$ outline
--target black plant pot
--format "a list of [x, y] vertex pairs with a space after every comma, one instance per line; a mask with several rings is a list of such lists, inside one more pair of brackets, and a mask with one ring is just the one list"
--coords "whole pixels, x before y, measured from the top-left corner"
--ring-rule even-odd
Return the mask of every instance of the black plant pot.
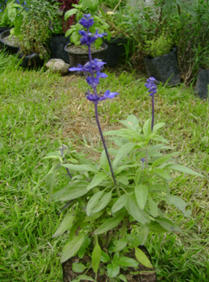
[[0, 44], [1, 48], [4, 48], [8, 53], [13, 54], [17, 53], [19, 49], [19, 47], [17, 43], [10, 39], [9, 38], [8, 36], [10, 35], [10, 30], [7, 29], [0, 33]]
[[8, 27], [0, 27], [0, 33], [3, 33], [1, 32], [11, 29]]
[[39, 55], [40, 54], [34, 53], [28, 55], [24, 55], [21, 53], [19, 53], [18, 56], [21, 60], [21, 62], [20, 66], [24, 68], [33, 69], [37, 69], [43, 66], [44, 62], [45, 61], [41, 59]]
[[163, 83], [167, 82], [169, 86], [175, 86], [179, 84], [180, 84], [180, 75], [178, 67], [177, 60], [176, 48], [173, 48], [173, 50], [167, 54], [157, 57], [154, 58], [150, 57], [146, 57], [144, 61], [145, 63], [145, 67], [148, 75], [154, 77], [159, 81], [163, 82]]
[[[89, 62], [88, 50], [83, 48], [79, 46], [71, 45], [66, 45], [64, 49], [68, 54], [69, 58], [68, 62], [70, 65], [71, 66], [76, 66], [79, 64], [84, 65], [88, 60]], [[96, 58], [104, 60], [105, 56], [105, 52], [107, 48], [107, 46], [104, 42], [103, 46], [98, 49], [92, 50], [91, 55], [92, 53], [92, 58]]]
[[107, 66], [111, 67], [115, 67], [125, 62], [126, 57], [125, 46], [127, 44], [127, 40], [123, 38], [112, 38], [110, 41], [106, 42], [108, 46], [107, 50], [105, 52], [104, 60], [107, 64]]
[[209, 94], [208, 95], [209, 87], [209, 69], [201, 69], [198, 74], [197, 79], [196, 85], [195, 87], [195, 91], [198, 95], [200, 98], [207, 99]]
[[51, 55], [51, 58], [58, 58], [63, 60], [68, 63], [69, 59], [68, 57], [68, 53], [64, 50], [65, 45], [69, 43], [69, 39], [64, 36], [64, 34], [54, 34], [49, 41], [49, 47]]

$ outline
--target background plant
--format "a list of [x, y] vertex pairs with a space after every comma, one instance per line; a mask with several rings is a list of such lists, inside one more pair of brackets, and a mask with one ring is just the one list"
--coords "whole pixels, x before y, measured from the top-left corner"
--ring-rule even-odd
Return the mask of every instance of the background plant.
[[4, 26], [13, 27], [15, 23], [17, 16], [23, 12], [26, 7], [26, 2], [24, 1], [12, 0], [8, 0], [10, 1], [3, 1], [3, 2], [0, 7], [0, 26]]
[[68, 28], [69, 29], [72, 24], [74, 24], [75, 18], [73, 15], [71, 16], [66, 20], [64, 18], [64, 14], [69, 10], [73, 8], [73, 4], [78, 4], [79, 1], [77, 0], [57, 0], [60, 4], [60, 8], [62, 12], [62, 27], [64, 32], [66, 32]]
[[[65, 35], [70, 37], [70, 41], [76, 46], [80, 45], [80, 40], [81, 36], [80, 36], [79, 32], [82, 28], [82, 26], [79, 22], [83, 16], [85, 14], [90, 13], [94, 18], [94, 26], [91, 27], [90, 31], [94, 33], [96, 30], [100, 33], [102, 33], [106, 32], [107, 34], [107, 39], [110, 39], [109, 26], [105, 20], [99, 12], [99, 2], [98, 0], [94, 1], [92, 0], [88, 1], [84, 0], [80, 0], [78, 4], [73, 4], [73, 9], [70, 10], [66, 12], [64, 17], [65, 19], [66, 20], [73, 15], [75, 15], [76, 23], [69, 28], [66, 32]], [[97, 48], [102, 45], [103, 41], [102, 39], [98, 39], [95, 43], [95, 47]]]
[[178, 56], [179, 64], [183, 78], [186, 84], [188, 84], [193, 81], [195, 81], [198, 71], [201, 67], [208, 68], [209, 66], [208, 62], [209, 54], [209, 31], [207, 27], [209, 24], [209, 12], [208, 14], [209, 6], [209, 1], [197, 0], [199, 1], [186, 1], [188, 2], [181, 1], [180, 10], [180, 26], [177, 38], [176, 39], [176, 44], [178, 47]]
[[27, 5], [27, 11], [23, 13], [18, 15], [17, 19], [15, 21], [15, 26], [13, 34], [18, 38], [20, 48], [23, 54], [28, 55], [26, 54], [37, 53], [41, 56], [40, 57], [45, 59], [49, 56], [48, 51], [48, 41], [53, 31], [53, 24], [54, 20], [58, 17], [59, 13], [58, 7], [57, 3], [49, 3], [48, 1], [44, 0], [40, 6], [40, 1], [36, 0], [31, 0]]

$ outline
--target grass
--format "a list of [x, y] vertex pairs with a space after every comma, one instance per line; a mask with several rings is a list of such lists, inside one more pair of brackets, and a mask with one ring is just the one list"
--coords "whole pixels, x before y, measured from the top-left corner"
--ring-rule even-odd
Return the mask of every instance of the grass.
[[[0, 181], [0, 217], [1, 221], [0, 238], [0, 281], [48, 281], [62, 281], [62, 273], [59, 260], [59, 256], [64, 240], [51, 238], [59, 224], [60, 218], [59, 214], [61, 206], [51, 201], [47, 185], [43, 179], [50, 168], [50, 162], [42, 158], [49, 152], [56, 150], [62, 144], [74, 143], [80, 149], [84, 138], [87, 145], [92, 146], [100, 144], [95, 123], [92, 105], [85, 100], [84, 94], [86, 87], [84, 78], [72, 75], [62, 78], [57, 75], [41, 71], [24, 71], [17, 67], [14, 57], [6, 57], [0, 53], [6, 63], [0, 65], [0, 156], [1, 160]], [[183, 231], [181, 234], [171, 234], [150, 236], [147, 246], [152, 256], [157, 272], [159, 281], [209, 281], [208, 246], [209, 215], [208, 202], [209, 150], [209, 106], [208, 101], [203, 101], [196, 97], [191, 89], [182, 85], [171, 89], [160, 86], [156, 99], [156, 119], [166, 123], [163, 134], [170, 142], [174, 149], [180, 152], [179, 162], [205, 175], [202, 179], [193, 177], [179, 176], [172, 183], [172, 189], [174, 194], [182, 196], [189, 204], [192, 210], [192, 217], [186, 219], [174, 209], [169, 210], [170, 214], [180, 225]], [[121, 70], [116, 73], [109, 71], [109, 78], [102, 82], [101, 88], [120, 92], [120, 96], [114, 100], [104, 102], [100, 104], [99, 111], [103, 128], [118, 127], [117, 121], [131, 113], [135, 114], [143, 121], [150, 116], [150, 98], [144, 87], [145, 77]]]

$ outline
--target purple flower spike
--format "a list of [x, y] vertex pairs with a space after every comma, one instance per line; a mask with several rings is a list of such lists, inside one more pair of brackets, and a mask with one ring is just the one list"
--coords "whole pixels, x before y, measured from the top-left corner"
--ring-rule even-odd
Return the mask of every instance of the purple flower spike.
[[150, 96], [152, 96], [157, 93], [157, 87], [155, 83], [156, 83], [156, 79], [153, 77], [151, 77], [147, 79], [147, 83], [145, 83], [145, 85], [148, 89], [148, 91], [150, 94]]
[[147, 79], [147, 83], [145, 83], [145, 85], [148, 89], [148, 91], [150, 94], [151, 97], [152, 95], [152, 118], [151, 129], [153, 132], [154, 122], [154, 94], [158, 93], [157, 92], [157, 87], [155, 83], [156, 83], [156, 79], [153, 77], [151, 77]]
[[91, 16], [90, 14], [85, 14], [81, 20], [78, 22], [82, 25], [83, 25], [84, 28], [88, 29], [94, 24], [94, 20]]

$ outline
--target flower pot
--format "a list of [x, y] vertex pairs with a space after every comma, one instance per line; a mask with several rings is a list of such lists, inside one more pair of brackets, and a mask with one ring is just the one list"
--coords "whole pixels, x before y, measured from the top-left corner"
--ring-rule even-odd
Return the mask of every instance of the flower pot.
[[0, 33], [2, 33], [4, 31], [9, 30], [9, 27], [0, 27]]
[[[153, 269], [147, 268], [139, 263], [139, 270], [138, 268], [137, 272], [135, 268], [128, 268], [125, 270], [121, 270], [121, 274], [125, 275], [127, 279], [127, 281], [134, 281], [149, 282], [153, 282], [157, 281], [156, 274], [155, 270]], [[76, 277], [85, 273], [87, 275], [93, 278], [94, 280], [95, 275], [91, 269], [87, 272], [85, 272], [77, 274], [72, 271], [72, 264], [77, 261], [78, 263], [79, 259], [75, 257], [68, 260], [62, 264], [63, 274], [63, 281], [65, 282], [69, 282], [76, 278]], [[97, 282], [106, 282], [110, 281], [110, 280], [107, 275], [103, 274], [104, 275], [98, 275], [97, 278]], [[151, 260], [150, 256], [147, 250], [144, 246], [143, 246], [138, 247], [145, 253], [150, 260]], [[84, 265], [89, 262], [90, 259], [88, 257], [84, 257], [81, 261]], [[129, 256], [134, 258], [134, 253]], [[88, 281], [86, 280], [80, 280], [83, 281]], [[130, 274], [133, 273], [135, 274]]]
[[115, 67], [123, 63], [124, 63], [126, 56], [125, 48], [125, 44], [127, 43], [126, 39], [122, 38], [112, 38], [110, 41], [106, 42], [108, 46], [107, 50], [106, 48], [104, 60], [107, 64], [107, 66], [111, 67]]
[[[69, 58], [69, 62], [70, 66], [76, 66], [79, 64], [84, 65], [88, 60], [89, 62], [88, 50], [83, 48], [79, 46], [71, 45], [66, 45], [64, 49], [68, 54]], [[99, 49], [92, 49], [92, 51], [91, 53], [93, 58], [105, 59], [105, 52], [107, 48], [107, 44], [104, 43]]]
[[51, 58], [55, 58], [65, 60], [63, 61], [68, 62], [68, 54], [64, 49], [65, 45], [69, 43], [69, 39], [64, 36], [64, 34], [54, 34], [49, 41], [49, 47], [51, 55]]
[[17, 41], [16, 41], [13, 36], [13, 38], [11, 37], [10, 39], [9, 35], [10, 37], [10, 30], [7, 29], [0, 33], [0, 43], [1, 47], [5, 49], [8, 53], [14, 54], [18, 52], [19, 48]]
[[198, 95], [200, 98], [207, 99], [209, 96], [209, 69], [201, 69], [198, 74], [197, 79], [196, 85], [195, 87], [195, 91]]
[[151, 57], [146, 57], [144, 60], [146, 71], [149, 76], [153, 76], [154, 77], [159, 81], [163, 82], [163, 83], [167, 82], [169, 86], [175, 86], [179, 84], [180, 84], [180, 75], [178, 67], [177, 60], [176, 48], [172, 48], [174, 49], [169, 53], [158, 57], [153, 58]]
[[25, 55], [21, 53], [19, 53], [18, 56], [22, 61], [20, 65], [21, 67], [31, 69], [37, 69], [43, 66], [44, 62], [44, 60], [42, 60], [39, 55], [40, 54], [34, 53], [27, 55]]

